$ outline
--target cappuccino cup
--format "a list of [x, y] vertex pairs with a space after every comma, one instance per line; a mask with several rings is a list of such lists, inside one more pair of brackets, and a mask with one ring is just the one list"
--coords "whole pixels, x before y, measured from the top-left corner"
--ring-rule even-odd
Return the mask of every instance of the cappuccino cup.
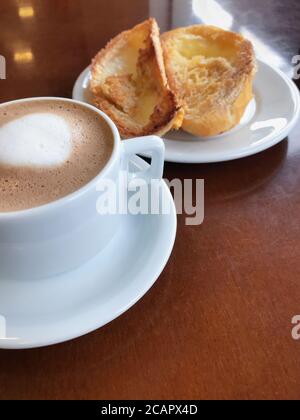
[[[93, 106], [70, 99], [45, 97], [24, 99], [0, 104], [0, 274], [1, 278], [28, 279], [38, 279], [57, 275], [77, 268], [91, 259], [104, 249], [116, 234], [122, 222], [122, 214], [97, 212], [97, 204], [103, 192], [97, 190], [98, 183], [107, 180], [116, 184], [116, 191], [120, 188], [121, 171], [128, 171], [130, 160], [136, 153], [151, 152], [152, 156], [151, 166], [143, 172], [138, 172], [138, 178], [149, 182], [162, 179], [164, 163], [164, 143], [159, 137], [151, 136], [121, 141], [117, 128], [107, 115]], [[132, 179], [135, 175], [131, 173], [128, 179]]]

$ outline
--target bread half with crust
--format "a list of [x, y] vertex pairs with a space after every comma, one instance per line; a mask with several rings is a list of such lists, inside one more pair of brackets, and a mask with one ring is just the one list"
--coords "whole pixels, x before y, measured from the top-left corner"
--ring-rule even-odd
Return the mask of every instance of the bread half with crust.
[[167, 75], [170, 87], [183, 107], [185, 112], [182, 128], [186, 131], [194, 135], [203, 137], [216, 135], [228, 131], [239, 123], [247, 107], [253, 96], [253, 81], [256, 71], [256, 60], [252, 44], [241, 35], [212, 26], [199, 25], [176, 29], [162, 35], [161, 39]]
[[106, 47], [99, 52], [93, 60], [92, 65], [90, 88], [93, 94], [95, 105], [109, 116], [116, 124], [122, 137], [126, 138], [153, 134], [162, 135], [174, 128], [180, 128], [183, 118], [183, 110], [179, 105], [176, 97], [169, 87], [165, 70], [158, 26], [155, 20], [151, 18], [128, 31], [123, 32], [110, 41]]

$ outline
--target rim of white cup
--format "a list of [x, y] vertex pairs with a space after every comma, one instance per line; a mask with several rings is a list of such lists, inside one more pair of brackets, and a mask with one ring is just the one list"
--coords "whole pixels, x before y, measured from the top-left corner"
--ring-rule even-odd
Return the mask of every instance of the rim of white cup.
[[91, 110], [103, 118], [109, 126], [113, 134], [114, 142], [113, 150], [109, 159], [105, 165], [98, 174], [94, 178], [74, 192], [58, 199], [42, 205], [27, 209], [8, 212], [0, 212], [0, 221], [10, 219], [26, 217], [32, 216], [55, 210], [64, 205], [82, 197], [86, 192], [92, 188], [96, 188], [96, 185], [99, 179], [103, 177], [112, 167], [117, 156], [121, 143], [120, 135], [116, 126], [114, 123], [105, 113], [94, 106], [77, 100], [61, 97], [30, 97], [32, 98], [27, 98], [9, 101], [0, 104], [0, 109], [3, 107], [8, 105], [26, 102], [49, 101], [61, 101], [75, 104]]

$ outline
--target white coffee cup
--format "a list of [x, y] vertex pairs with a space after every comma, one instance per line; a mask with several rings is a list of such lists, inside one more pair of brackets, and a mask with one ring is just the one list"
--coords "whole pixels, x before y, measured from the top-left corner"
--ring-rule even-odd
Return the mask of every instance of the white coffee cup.
[[[105, 120], [112, 130], [114, 141], [113, 151], [109, 160], [101, 172], [90, 182], [75, 192], [58, 200], [42, 206], [26, 210], [4, 213], [0, 213], [0, 274], [1, 278], [36, 279], [52, 276], [75, 269], [95, 256], [105, 248], [119, 229], [123, 217], [118, 214], [98, 214], [96, 206], [101, 192], [96, 190], [97, 183], [101, 180], [108, 179], [118, 183], [121, 170], [127, 169], [131, 157], [135, 154], [143, 152], [152, 152], [151, 166], [145, 172], [139, 172], [139, 178], [143, 178], [149, 183], [153, 179], [162, 179], [164, 163], [164, 143], [159, 137], [151, 136], [121, 141], [119, 133], [114, 123], [104, 113], [90, 105], [69, 99], [45, 97], [47, 98], [31, 98], [13, 101], [13, 103], [39, 101], [60, 100], [64, 102], [77, 103], [96, 112]], [[0, 104], [0, 110], [7, 104]]]

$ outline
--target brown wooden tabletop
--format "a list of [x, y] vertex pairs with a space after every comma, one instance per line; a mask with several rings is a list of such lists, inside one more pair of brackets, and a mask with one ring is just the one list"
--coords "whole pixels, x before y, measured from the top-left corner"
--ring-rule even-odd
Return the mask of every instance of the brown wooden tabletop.
[[[86, 399], [300, 399], [300, 342], [291, 338], [291, 318], [300, 312], [300, 122], [288, 138], [268, 151], [242, 160], [218, 164], [197, 165], [165, 164], [165, 178], [204, 178], [206, 191], [205, 220], [201, 226], [185, 226], [183, 215], [178, 217], [178, 235], [173, 253], [167, 266], [155, 285], [143, 299], [124, 315], [98, 331], [73, 341], [47, 348], [22, 351], [0, 351], [0, 398], [43, 399], [81, 398]], [[277, 0], [193, 0], [6, 0], [0, 2], [0, 54], [7, 58], [7, 79], [0, 81], [0, 101], [36, 96], [71, 96], [74, 81], [96, 52], [113, 36], [152, 15], [156, 17], [162, 29], [199, 22], [227, 24], [234, 30], [245, 30], [265, 59], [291, 74], [291, 59], [300, 49], [300, 3], [296, 0], [281, 1]]]

